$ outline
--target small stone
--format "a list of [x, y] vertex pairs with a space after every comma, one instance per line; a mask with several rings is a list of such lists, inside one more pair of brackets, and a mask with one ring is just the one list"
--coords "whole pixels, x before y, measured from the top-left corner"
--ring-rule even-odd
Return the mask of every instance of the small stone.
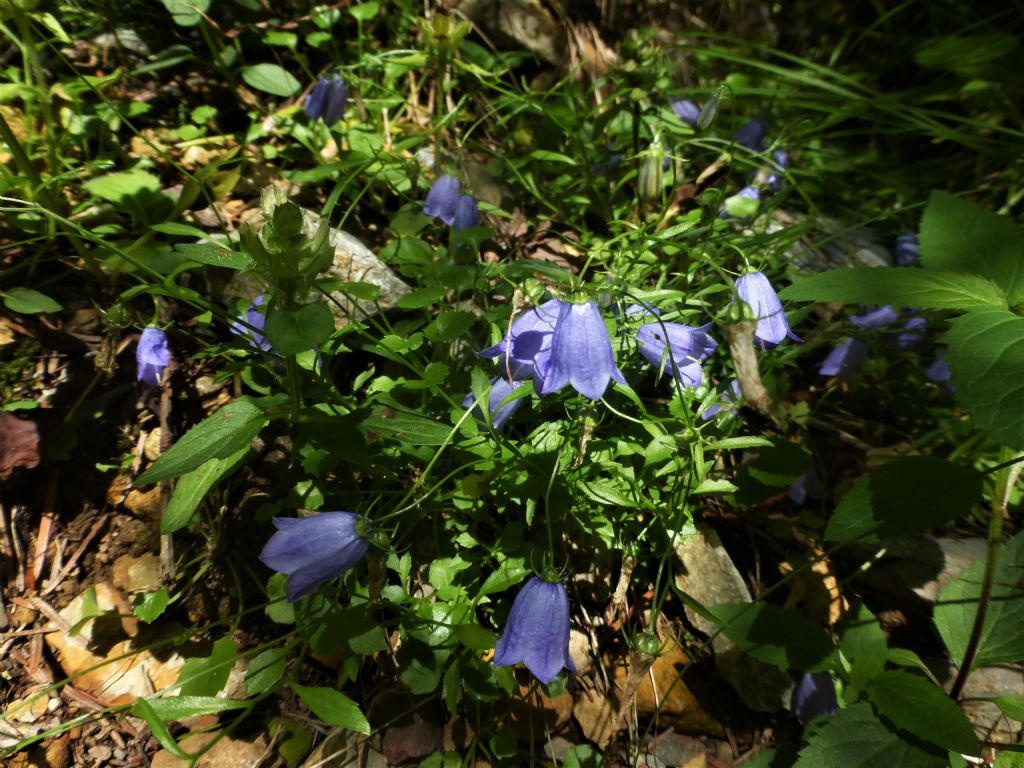
[[25, 723], [33, 723], [39, 718], [46, 714], [48, 710], [48, 696], [35, 693], [30, 693], [25, 696], [12, 701], [5, 710], [4, 719]]
[[140, 518], [146, 518], [156, 521], [160, 520], [163, 510], [160, 487], [158, 484], [145, 491], [134, 489], [129, 492], [124, 503], [125, 507], [133, 514]]
[[703, 743], [698, 739], [673, 732], [669, 732], [659, 736], [648, 749], [652, 751], [658, 759], [671, 768], [705, 768], [707, 761], [706, 749]]
[[128, 593], [156, 590], [160, 585], [160, 561], [158, 555], [150, 553], [139, 557], [123, 556], [115, 561], [113, 567], [113, 584]]
[[574, 664], [577, 675], [583, 675], [590, 671], [592, 664], [592, 658], [590, 650], [590, 642], [588, 636], [584, 633], [576, 629], [571, 629], [569, 641], [569, 654]]
[[157, 427], [148, 434], [144, 443], [143, 452], [145, 457], [150, 461], [154, 461], [161, 455], [161, 447], [162, 431], [160, 427]]
[[563, 737], [559, 736], [554, 736], [544, 744], [544, 752], [546, 757], [560, 764], [564, 761], [566, 755], [573, 745], [570, 741]]

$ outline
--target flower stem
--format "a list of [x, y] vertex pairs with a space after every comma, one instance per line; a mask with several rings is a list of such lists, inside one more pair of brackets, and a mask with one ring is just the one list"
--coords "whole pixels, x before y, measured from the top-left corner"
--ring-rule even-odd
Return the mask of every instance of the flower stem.
[[751, 407], [763, 414], [770, 416], [772, 402], [770, 394], [764, 386], [760, 375], [754, 343], [755, 322], [746, 321], [726, 325], [730, 352], [743, 397]]

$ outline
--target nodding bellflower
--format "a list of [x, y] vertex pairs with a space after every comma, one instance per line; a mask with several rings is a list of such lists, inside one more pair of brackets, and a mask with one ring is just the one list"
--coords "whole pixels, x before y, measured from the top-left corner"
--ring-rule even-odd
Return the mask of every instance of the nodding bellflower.
[[149, 386], [156, 387], [160, 386], [164, 371], [170, 363], [170, 352], [166, 334], [163, 330], [153, 327], [147, 327], [142, 332], [139, 339], [136, 352], [137, 366], [137, 380]]
[[925, 375], [928, 380], [934, 383], [945, 383], [949, 381], [951, 377], [951, 371], [948, 363], [940, 352], [935, 358], [929, 367], [925, 370]]
[[861, 328], [868, 329], [876, 329], [888, 325], [897, 321], [899, 317], [897, 310], [891, 305], [884, 305], [874, 310], [867, 311], [862, 314], [850, 316], [849, 319], [851, 323]]
[[481, 351], [478, 356], [485, 358], [499, 357], [499, 377], [516, 381], [534, 378], [536, 383], [540, 381], [549, 364], [554, 329], [563, 303], [555, 298], [538, 306], [527, 309], [515, 318], [508, 333], [499, 343]]
[[838, 705], [834, 682], [828, 672], [816, 672], [804, 674], [794, 690], [791, 705], [792, 712], [801, 725], [805, 726], [818, 717], [835, 715], [838, 711]]
[[773, 163], [770, 167], [763, 168], [756, 173], [756, 181], [770, 188], [775, 191], [781, 191], [783, 184], [784, 171], [789, 167], [790, 161], [789, 153], [784, 150], [777, 150], [772, 153]]
[[741, 220], [748, 220], [757, 214], [760, 201], [760, 192], [755, 186], [746, 186], [736, 194], [726, 199], [719, 215], [724, 219], [735, 218]]
[[289, 601], [294, 602], [312, 593], [324, 583], [356, 565], [366, 555], [369, 544], [360, 534], [358, 526], [363, 520], [361, 516], [348, 512], [334, 511], [315, 514], [304, 518], [274, 518], [273, 522], [277, 530], [264, 547], [259, 556], [261, 562], [276, 571], [287, 574], [286, 596]]
[[920, 257], [918, 235], [913, 232], [905, 232], [896, 237], [895, 258], [897, 266], [908, 267], [916, 263]]
[[452, 222], [453, 230], [457, 233], [468, 228], [475, 226], [479, 223], [479, 212], [476, 198], [472, 195], [460, 195], [456, 203]]
[[688, 100], [673, 100], [670, 105], [677, 117], [692, 128], [696, 126], [699, 115], [701, 110], [697, 105]]
[[914, 316], [906, 321], [897, 337], [897, 346], [904, 349], [912, 346], [919, 342], [924, 336], [927, 326], [927, 319], [922, 316]]
[[[523, 385], [524, 381], [508, 381], [503, 375], [490, 380], [491, 387], [488, 397], [488, 408], [494, 429], [499, 432], [523, 403], [523, 398], [516, 399], [502, 405], [502, 401], [509, 395]], [[475, 398], [471, 392], [462, 401], [463, 407], [468, 408], [473, 405]], [[479, 406], [474, 409], [474, 414], [478, 419], [482, 419], [482, 414]]]
[[538, 360], [537, 371], [540, 381], [535, 377], [535, 388], [540, 395], [556, 392], [569, 383], [581, 394], [593, 400], [599, 400], [612, 380], [625, 385], [626, 381], [615, 363], [611, 342], [597, 303], [593, 300], [582, 303], [572, 303], [556, 300], [560, 306], [551, 340], [550, 352], [547, 358]]
[[460, 183], [454, 178], [446, 174], [439, 177], [434, 183], [428, 193], [424, 205], [424, 214], [439, 217], [446, 225], [453, 225], [460, 196]]
[[812, 468], [799, 477], [790, 487], [788, 491], [789, 498], [795, 503], [803, 505], [808, 498], [820, 498], [820, 483], [817, 475], [814, 469]]
[[229, 329], [232, 333], [245, 339], [252, 348], [265, 352], [272, 352], [272, 347], [263, 334], [266, 321], [265, 312], [260, 310], [266, 300], [265, 294], [260, 294], [251, 301], [245, 316], [240, 316], [230, 324]]
[[306, 100], [304, 106], [305, 113], [313, 120], [320, 118], [329, 126], [334, 124], [341, 119], [346, 109], [349, 90], [339, 75], [335, 74], [329, 78], [321, 76]]
[[766, 118], [759, 116], [753, 118], [743, 125], [739, 129], [733, 137], [735, 142], [753, 151], [758, 152], [762, 150], [764, 146], [764, 141], [768, 126], [768, 122]]
[[736, 406], [736, 404], [742, 397], [741, 387], [738, 379], [732, 379], [728, 388], [720, 394], [720, 403], [710, 406], [700, 414], [700, 418], [704, 421], [708, 421], [724, 410], [733, 410]]
[[826, 358], [819, 369], [819, 374], [826, 376], [838, 376], [842, 378], [847, 378], [855, 374], [867, 357], [869, 347], [864, 342], [856, 338], [847, 338], [836, 345]]
[[537, 679], [546, 684], [555, 678], [564, 667], [573, 672], [577, 671], [569, 655], [570, 622], [568, 597], [564, 586], [560, 583], [547, 581], [538, 577], [532, 577], [515, 598], [504, 631], [496, 644], [493, 662], [496, 666], [512, 666], [521, 661]]
[[707, 333], [711, 323], [697, 328], [673, 322], [655, 322], [643, 325], [637, 331], [636, 338], [640, 345], [639, 350], [640, 354], [653, 365], [666, 373], [672, 372], [684, 387], [698, 387], [702, 380], [701, 363], [717, 349], [718, 345]]
[[791, 330], [782, 307], [779, 297], [766, 276], [758, 270], [744, 275], [737, 279], [735, 286], [739, 298], [750, 307], [757, 322], [755, 337], [761, 342], [762, 350], [767, 345], [776, 345], [788, 337], [796, 341], [802, 341]]

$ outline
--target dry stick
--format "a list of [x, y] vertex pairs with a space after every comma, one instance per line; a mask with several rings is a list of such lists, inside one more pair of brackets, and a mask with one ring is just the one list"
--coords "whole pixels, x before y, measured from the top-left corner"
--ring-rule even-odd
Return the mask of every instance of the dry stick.
[[771, 397], [763, 384], [759, 371], [754, 341], [754, 334], [757, 324], [752, 321], [732, 323], [726, 326], [729, 343], [730, 352], [743, 397], [747, 404], [764, 415], [771, 416]]

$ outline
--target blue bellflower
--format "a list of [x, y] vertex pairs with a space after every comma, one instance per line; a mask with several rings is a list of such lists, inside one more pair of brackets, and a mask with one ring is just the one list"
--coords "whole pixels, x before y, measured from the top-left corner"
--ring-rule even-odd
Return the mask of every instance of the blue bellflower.
[[326, 125], [331, 126], [341, 119], [346, 109], [349, 90], [339, 75], [335, 74], [329, 78], [321, 76], [311, 92], [306, 99], [304, 106], [305, 113], [313, 120], [321, 117]]
[[928, 380], [934, 383], [945, 383], [949, 381], [951, 377], [951, 371], [948, 363], [940, 353], [935, 358], [929, 367], [925, 370], [925, 375]]
[[156, 387], [160, 386], [164, 371], [170, 362], [170, 352], [165, 332], [159, 328], [147, 327], [142, 332], [139, 339], [136, 352], [137, 366], [137, 380], [142, 382], [148, 386]]
[[805, 726], [820, 716], [832, 716], [838, 713], [838, 705], [834, 682], [828, 672], [816, 672], [804, 674], [794, 690], [791, 705], [792, 712], [801, 725]]
[[927, 325], [927, 319], [922, 316], [915, 316], [907, 320], [902, 327], [902, 331], [897, 335], [897, 345], [901, 348], [907, 348], [916, 344], [923, 338]]
[[722, 219], [737, 218], [743, 221], [748, 220], [756, 214], [759, 206], [760, 196], [759, 190], [753, 186], [745, 186], [737, 194], [727, 198], [719, 214]]
[[700, 114], [700, 108], [695, 104], [688, 100], [673, 100], [670, 105], [677, 117], [692, 128], [696, 126], [698, 118]]
[[538, 306], [530, 308], [518, 315], [512, 323], [509, 333], [499, 343], [481, 351], [478, 356], [485, 358], [499, 358], [499, 377], [515, 380], [536, 379], [538, 370], [546, 370], [550, 361], [551, 347], [555, 325], [561, 309], [562, 302], [552, 299]]
[[[600, 400], [611, 380], [625, 385], [626, 381], [615, 363], [610, 339], [597, 302], [571, 303], [556, 300], [561, 307], [552, 333], [550, 354], [547, 359], [541, 359], [536, 372], [540, 377], [539, 387], [535, 379], [535, 386], [539, 394], [544, 395], [557, 391], [569, 383], [580, 393], [593, 400]], [[521, 336], [515, 347], [520, 346]]]
[[768, 187], [777, 192], [782, 189], [783, 183], [784, 171], [789, 167], [790, 161], [789, 153], [784, 150], [777, 150], [772, 153], [773, 163], [770, 167], [761, 169], [756, 175], [756, 180], [760, 183]]
[[248, 308], [245, 316], [240, 316], [230, 324], [229, 329], [232, 333], [241, 337], [247, 341], [252, 348], [265, 352], [270, 352], [272, 347], [263, 334], [266, 321], [265, 313], [260, 309], [266, 301], [266, 296], [262, 294], [254, 298]]
[[737, 401], [742, 398], [741, 388], [738, 379], [732, 379], [728, 388], [720, 394], [720, 403], [709, 407], [700, 414], [700, 418], [704, 421], [710, 420], [723, 410], [733, 410], [736, 406]]
[[804, 504], [807, 498], [820, 498], [820, 485], [816, 471], [812, 468], [799, 477], [790, 487], [788, 491], [788, 495], [793, 502], [800, 505]]
[[367, 552], [368, 542], [359, 535], [356, 524], [363, 518], [350, 512], [323, 512], [304, 518], [274, 518], [273, 523], [278, 530], [265, 545], [259, 557], [261, 562], [276, 571], [287, 574], [286, 593], [287, 599], [292, 602], [309, 595], [324, 583], [356, 565]]
[[897, 321], [899, 317], [897, 310], [891, 305], [884, 305], [874, 310], [865, 311], [863, 314], [850, 316], [849, 319], [852, 324], [864, 329], [876, 329], [888, 325]]
[[766, 118], [758, 116], [753, 118], [746, 123], [738, 130], [734, 136], [734, 141], [744, 146], [753, 151], [758, 152], [762, 150], [764, 146], [765, 137], [768, 126], [768, 122]]
[[711, 323], [700, 327], [694, 327], [672, 322], [655, 322], [643, 325], [637, 331], [636, 338], [640, 345], [639, 350], [640, 354], [653, 365], [665, 373], [673, 372], [684, 387], [698, 387], [702, 380], [701, 363], [717, 349], [718, 345], [707, 333]]
[[767, 278], [763, 273], [756, 271], [744, 275], [736, 280], [736, 290], [740, 300], [749, 305], [757, 321], [755, 336], [761, 343], [762, 349], [767, 345], [776, 345], [788, 337], [796, 341], [802, 341], [791, 330], [782, 307], [779, 297]]
[[546, 684], [555, 678], [564, 667], [573, 672], [577, 671], [569, 655], [570, 622], [568, 597], [564, 586], [560, 583], [549, 582], [533, 576], [515, 598], [504, 631], [496, 644], [493, 662], [496, 666], [513, 666], [521, 661], [537, 679]]
[[460, 183], [454, 178], [446, 174], [439, 177], [434, 183], [428, 193], [424, 205], [424, 213], [429, 216], [438, 217], [447, 225], [453, 225], [460, 196]]
[[825, 376], [838, 376], [842, 378], [849, 378], [857, 372], [867, 357], [869, 347], [862, 340], [855, 338], [846, 338], [834, 347], [819, 369], [819, 374]]
[[920, 257], [918, 238], [917, 234], [913, 232], [905, 232], [896, 237], [895, 260], [897, 265], [903, 267], [909, 267], [916, 263]]
[[[524, 381], [518, 380], [508, 381], [503, 375], [490, 379], [491, 386], [488, 398], [488, 408], [494, 429], [500, 431], [507, 422], [523, 403], [524, 398], [519, 398], [502, 405], [502, 401], [509, 395], [523, 385]], [[475, 398], [471, 392], [462, 401], [463, 407], [467, 408], [473, 405]], [[474, 409], [474, 414], [478, 419], [482, 419], [482, 414], [479, 406]]]
[[456, 203], [452, 224], [454, 232], [458, 233], [468, 228], [475, 226], [479, 223], [479, 212], [476, 198], [472, 195], [460, 195]]

